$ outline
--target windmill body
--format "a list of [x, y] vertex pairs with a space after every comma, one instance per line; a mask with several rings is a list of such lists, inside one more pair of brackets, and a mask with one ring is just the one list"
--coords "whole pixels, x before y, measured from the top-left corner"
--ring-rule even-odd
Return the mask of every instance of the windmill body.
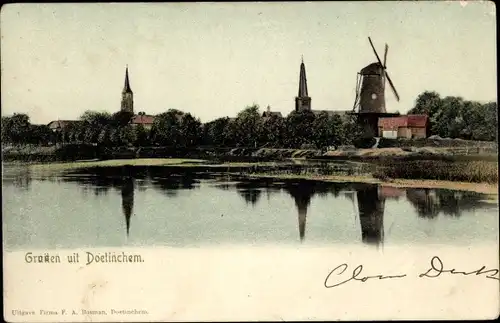
[[383, 69], [379, 63], [373, 63], [363, 68], [360, 72], [361, 80], [360, 103], [359, 113], [386, 113], [385, 104], [385, 91]]
[[353, 111], [357, 116], [358, 122], [363, 127], [363, 136], [369, 138], [378, 136], [378, 119], [382, 117], [388, 117], [400, 115], [398, 113], [387, 113], [385, 102], [385, 89], [386, 79], [389, 83], [390, 87], [399, 102], [399, 96], [387, 72], [386, 62], [388, 49], [387, 43], [385, 47], [384, 60], [382, 63], [376, 51], [370, 38], [368, 38], [377, 59], [377, 61], [366, 66], [358, 73], [356, 85], [356, 96]]

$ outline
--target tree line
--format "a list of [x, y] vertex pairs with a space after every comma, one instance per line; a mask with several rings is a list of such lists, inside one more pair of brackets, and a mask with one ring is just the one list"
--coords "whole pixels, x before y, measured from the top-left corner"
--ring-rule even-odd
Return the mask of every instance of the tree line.
[[497, 103], [493, 102], [483, 103], [465, 100], [461, 97], [449, 96], [443, 98], [437, 93], [433, 91], [426, 91], [417, 97], [415, 105], [407, 114], [427, 114], [429, 117], [430, 127], [428, 135], [437, 135], [443, 138], [459, 138], [467, 140], [484, 141], [498, 141], [497, 129], [498, 127], [497, 110]]
[[227, 147], [254, 147], [299, 148], [305, 145], [319, 148], [353, 143], [360, 131], [354, 119], [344, 120], [338, 115], [330, 116], [325, 112], [317, 115], [309, 111], [293, 112], [285, 118], [274, 114], [269, 117], [263, 117], [256, 104], [245, 108], [234, 118], [223, 117], [204, 124], [192, 114], [173, 109], [155, 116], [153, 126], [148, 130], [141, 124], [129, 124], [133, 114], [121, 111], [113, 114], [107, 112], [87, 111], [75, 122], [71, 122], [60, 131], [51, 131], [47, 125], [31, 125], [27, 114], [15, 114], [9, 117], [2, 117], [2, 142], [20, 144], [81, 143], [91, 143], [106, 146], [164, 146], [187, 147], [204, 146]]
[[[354, 115], [343, 119], [338, 115], [330, 115], [325, 112], [315, 114], [310, 111], [294, 112], [285, 117], [273, 114], [263, 118], [258, 105], [252, 105], [239, 112], [236, 118], [223, 117], [203, 124], [192, 114], [173, 109], [157, 115], [151, 129], [146, 129], [142, 124], [132, 125], [130, 121], [134, 114], [122, 111], [112, 114], [107, 112], [87, 111], [75, 122], [70, 123], [60, 131], [53, 132], [47, 125], [32, 125], [27, 114], [18, 114], [2, 117], [2, 125], [1, 134], [3, 143], [44, 145], [58, 143], [91, 143], [106, 146], [164, 146], [187, 147], [205, 146], [224, 147], [241, 147], [300, 148], [305, 146], [313, 148], [354, 144], [361, 138], [361, 131]], [[441, 137], [460, 138], [470, 140], [497, 141], [497, 102], [483, 103], [467, 101], [459, 97], [448, 97], [442, 98], [435, 92], [427, 91], [418, 96], [415, 105], [407, 114], [428, 114], [430, 121], [429, 135], [437, 135]]]

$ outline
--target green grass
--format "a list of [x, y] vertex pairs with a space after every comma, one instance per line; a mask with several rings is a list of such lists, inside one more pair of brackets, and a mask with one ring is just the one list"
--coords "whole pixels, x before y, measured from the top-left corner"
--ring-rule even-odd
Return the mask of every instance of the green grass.
[[108, 167], [131, 166], [157, 166], [180, 165], [184, 164], [189, 165], [198, 165], [204, 163], [204, 160], [192, 159], [168, 158], [145, 158], [143, 159], [124, 159], [102, 160], [79, 161], [75, 162], [47, 163], [39, 164], [35, 164], [31, 166], [34, 169], [52, 169], [56, 170], [71, 169], [94, 167]]
[[484, 183], [498, 183], [498, 162], [490, 161], [456, 161], [430, 160], [411, 161], [387, 163], [383, 164], [374, 172], [373, 176], [377, 178], [385, 180], [390, 178], [397, 179], [422, 179], [435, 180], [454, 181]]

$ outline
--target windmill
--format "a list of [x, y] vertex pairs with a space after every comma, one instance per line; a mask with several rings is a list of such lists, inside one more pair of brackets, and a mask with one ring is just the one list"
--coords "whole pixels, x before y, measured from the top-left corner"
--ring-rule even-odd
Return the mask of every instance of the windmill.
[[368, 37], [370, 44], [377, 59], [377, 61], [366, 66], [357, 73], [356, 88], [356, 96], [352, 112], [358, 116], [358, 121], [363, 127], [365, 137], [376, 137], [378, 133], [378, 118], [383, 116], [387, 117], [400, 115], [397, 113], [387, 113], [385, 105], [385, 93], [386, 79], [389, 83], [389, 85], [397, 101], [399, 102], [399, 95], [388, 73], [386, 64], [387, 60], [388, 47], [385, 43], [384, 57], [382, 62], [376, 50], [370, 37]]

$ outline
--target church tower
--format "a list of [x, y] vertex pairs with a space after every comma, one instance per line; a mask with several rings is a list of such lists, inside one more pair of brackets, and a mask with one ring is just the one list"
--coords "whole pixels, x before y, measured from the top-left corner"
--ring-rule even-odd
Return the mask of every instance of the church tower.
[[302, 57], [302, 61], [300, 67], [300, 73], [299, 86], [298, 95], [295, 99], [295, 111], [297, 112], [307, 110], [311, 110], [311, 99], [308, 95], [307, 82], [306, 76], [305, 65]]
[[129, 112], [134, 113], [133, 102], [133, 93], [130, 86], [128, 72], [128, 66], [126, 67], [125, 82], [124, 87], [122, 92], [121, 111], [124, 112]]

